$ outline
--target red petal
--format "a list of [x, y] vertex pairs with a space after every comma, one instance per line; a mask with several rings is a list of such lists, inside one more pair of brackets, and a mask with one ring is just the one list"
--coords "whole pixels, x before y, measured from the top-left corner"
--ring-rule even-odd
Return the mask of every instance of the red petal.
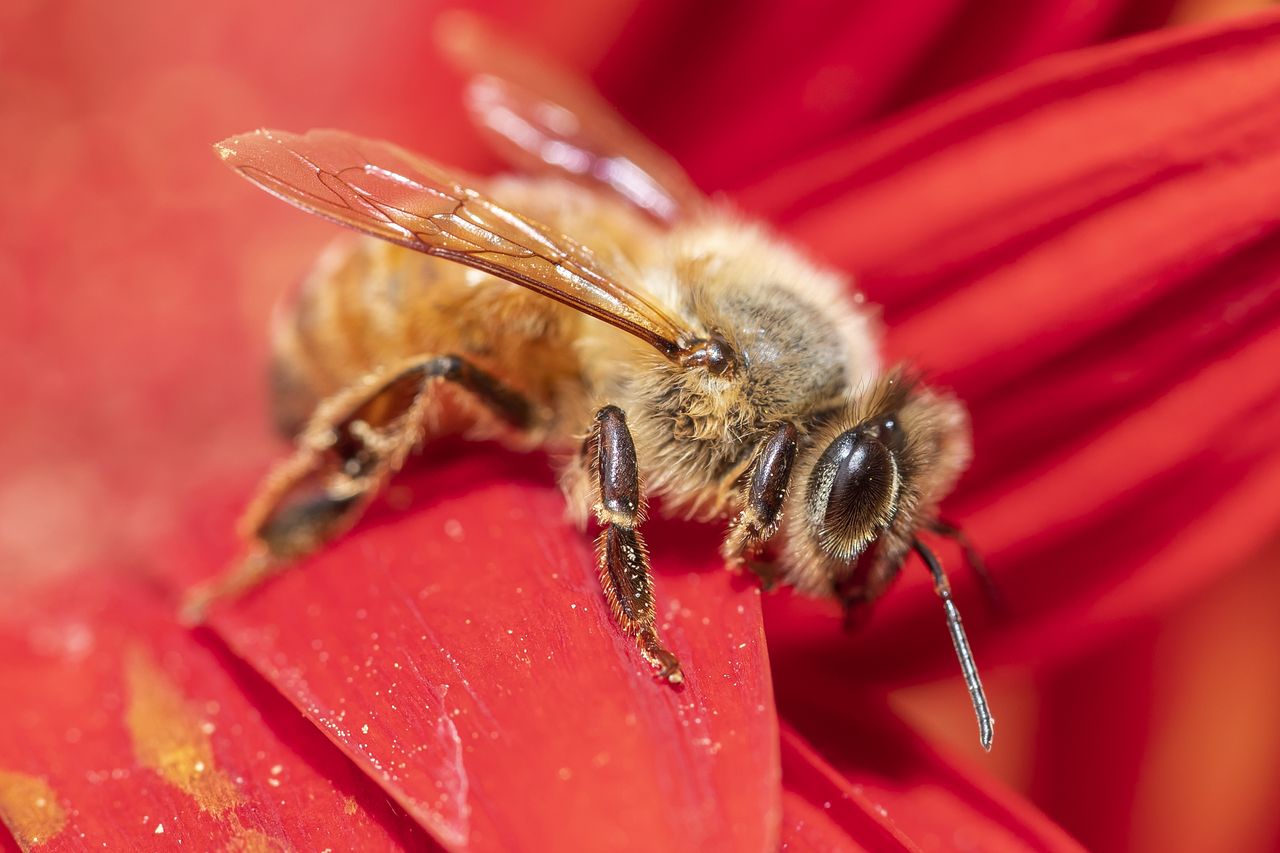
[[41, 851], [155, 847], [209, 850], [243, 844], [246, 849], [381, 849], [429, 844], [414, 824], [389, 807], [381, 792], [273, 691], [208, 635], [193, 635], [171, 621], [175, 603], [122, 576], [126, 569], [114, 567], [20, 597], [7, 597], [0, 626], [0, 677], [5, 700], [0, 710], [0, 817], [23, 845], [39, 843]]
[[[889, 713], [882, 700], [863, 695], [848, 703], [833, 701], [850, 697], [849, 691], [837, 690], [822, 708], [787, 708], [803, 731], [812, 733], [821, 754], [797, 731], [785, 724], [782, 731], [784, 799], [783, 839], [802, 849], [840, 849], [832, 842], [842, 830], [866, 850], [877, 851], [976, 849], [1078, 851], [1079, 845], [1026, 801], [991, 781], [983, 781], [981, 772], [952, 764]], [[849, 712], [856, 708], [856, 728], [848, 721]]]
[[610, 96], [707, 187], [721, 189], [736, 176], [754, 173], [779, 162], [783, 155], [821, 139], [876, 110], [909, 74], [961, 4], [958, 0], [929, 0], [904, 6], [892, 4], [852, 4], [828, 0], [808, 5], [802, 15], [784, 4], [745, 7], [728, 19], [718, 7], [655, 3], [644, 5], [600, 71]]
[[[1099, 642], [1132, 614], [1167, 604], [1249, 558], [1280, 524], [1272, 496], [1280, 489], [1280, 456], [1273, 439], [1280, 421], [1273, 367], [1280, 355], [1280, 196], [1267, 188], [1280, 185], [1280, 106], [1269, 82], [1280, 74], [1280, 16], [1272, 14], [1228, 27], [1148, 38], [1056, 58], [936, 105], [760, 189], [753, 202], [781, 211], [790, 229], [842, 265], [858, 271], [871, 298], [885, 301], [892, 350], [915, 356], [972, 406], [977, 461], [947, 511], [963, 520], [988, 555], [1020, 621], [1003, 642], [975, 637], [979, 660], [1036, 659]], [[940, 617], [921, 573], [913, 572], [917, 595], [888, 597], [873, 643], [894, 650], [859, 669], [943, 665], [951, 654], [938, 628], [918, 628]], [[787, 621], [798, 635], [818, 644], [813, 620], [799, 614]], [[981, 636], [980, 608], [969, 605], [964, 614]], [[829, 663], [842, 668], [849, 649], [840, 649]]]
[[442, 843], [452, 848], [503, 849], [534, 838], [546, 849], [695, 849], [710, 844], [761, 850], [775, 843], [779, 813], [777, 732], [756, 589], [719, 569], [713, 538], [678, 526], [651, 524], [654, 562], [664, 570], [658, 589], [661, 632], [684, 664], [687, 683], [676, 689], [657, 683], [632, 642], [619, 634], [603, 602], [589, 539], [563, 523], [564, 504], [543, 461], [479, 447], [448, 462], [431, 453], [430, 464], [406, 476], [402, 485], [418, 496], [407, 511], [378, 510], [349, 537], [213, 618], [217, 631]]
[[949, 23], [945, 38], [934, 44], [928, 54], [921, 57], [910, 81], [897, 92], [892, 107], [904, 107], [964, 82], [1010, 69], [1039, 57], [1094, 43], [1109, 41], [1166, 24], [1171, 15], [1169, 0], [1100, 0], [1086, 4], [1063, 0], [1029, 3], [1012, 0], [981, 0], [965, 4]]
[[[1280, 712], [1280, 628], [1274, 605], [1280, 595], [1280, 549], [1278, 541], [1250, 566], [1164, 618], [1129, 632], [1107, 647], [1036, 679], [1040, 694], [1032, 702], [1039, 709], [1034, 786], [1038, 800], [1094, 850], [1280, 850], [1280, 825], [1276, 820], [1280, 742], [1275, 722]], [[1099, 714], [1080, 714], [1080, 695], [1096, 696]]]
[[895, 825], [883, 808], [866, 797], [862, 791], [854, 788], [790, 727], [786, 726], [780, 731], [783, 768], [783, 795], [782, 850], [839, 850], [856, 840], [861, 849], [891, 853], [917, 850], [911, 839]]
[[919, 0], [910, 4], [829, 2], [807, 4], [802, 14], [787, 4], [756, 4], [738, 8], [730, 18], [715, 4], [640, 3], [597, 75], [610, 98], [679, 160], [706, 187], [719, 190], [739, 187], [748, 179], [773, 172], [786, 159], [819, 146], [863, 122], [982, 75], [991, 74], [1049, 53], [1164, 24], [1169, 4], [1160, 0], [1100, 0], [1086, 4], [1068, 0], [1042, 0], [1036, 3], [948, 0]]

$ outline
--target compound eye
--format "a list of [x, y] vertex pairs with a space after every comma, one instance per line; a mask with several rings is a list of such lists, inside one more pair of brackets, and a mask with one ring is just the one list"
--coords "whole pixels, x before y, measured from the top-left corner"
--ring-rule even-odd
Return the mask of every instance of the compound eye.
[[826, 553], [841, 559], [851, 559], [862, 551], [892, 519], [899, 486], [897, 466], [890, 450], [882, 441], [861, 429], [851, 429], [837, 437], [818, 460], [810, 479], [810, 511], [814, 521], [819, 527], [819, 538]]

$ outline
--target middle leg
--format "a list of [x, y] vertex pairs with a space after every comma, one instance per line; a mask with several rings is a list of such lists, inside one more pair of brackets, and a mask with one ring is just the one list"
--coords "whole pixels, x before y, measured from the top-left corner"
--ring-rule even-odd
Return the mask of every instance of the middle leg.
[[585, 450], [595, 492], [594, 513], [604, 529], [596, 542], [601, 583], [608, 603], [615, 619], [624, 632], [636, 639], [645, 658], [658, 672], [658, 677], [674, 684], [684, 680], [678, 660], [663, 644], [656, 631], [656, 613], [647, 546], [637, 528], [644, 519], [645, 509], [640, 490], [635, 447], [623, 411], [609, 404], [598, 411]]

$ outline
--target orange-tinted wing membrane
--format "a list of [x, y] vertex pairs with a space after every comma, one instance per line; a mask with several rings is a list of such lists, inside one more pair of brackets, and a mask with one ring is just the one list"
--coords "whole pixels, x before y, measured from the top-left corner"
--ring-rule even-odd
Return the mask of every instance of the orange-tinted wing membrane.
[[506, 209], [452, 178], [443, 168], [392, 145], [330, 130], [314, 130], [304, 135], [262, 129], [223, 140], [214, 147], [225, 162], [250, 181], [293, 205], [366, 233], [433, 256], [460, 263], [533, 290], [629, 332], [673, 358], [690, 335], [687, 329], [635, 288], [624, 287], [587, 248], [541, 224]]
[[442, 16], [438, 26], [438, 44], [460, 69], [471, 77], [466, 88], [466, 104], [474, 122], [503, 156], [525, 171], [551, 171], [580, 183], [606, 187], [659, 221], [669, 223], [706, 205], [706, 199], [674, 160], [645, 139], [639, 131], [622, 119], [589, 83], [538, 58], [484, 26], [479, 20], [463, 12]]

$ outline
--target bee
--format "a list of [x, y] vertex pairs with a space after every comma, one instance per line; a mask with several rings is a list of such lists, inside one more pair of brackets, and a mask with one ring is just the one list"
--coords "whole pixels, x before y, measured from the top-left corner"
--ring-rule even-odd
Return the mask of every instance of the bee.
[[481, 180], [378, 141], [328, 129], [298, 135], [264, 129], [228, 138], [214, 146], [224, 163], [250, 182], [297, 207], [369, 235], [324, 256], [274, 330], [273, 403], [277, 425], [295, 441], [295, 452], [268, 475], [242, 517], [245, 557], [227, 573], [191, 594], [188, 611], [194, 619], [213, 600], [235, 595], [347, 531], [421, 443], [448, 433], [500, 437], [521, 448], [564, 452], [560, 483], [572, 515], [582, 526], [594, 517], [600, 582], [614, 618], [663, 681], [679, 683], [683, 670], [657, 631], [650, 557], [642, 532], [649, 496], [660, 496], [665, 510], [728, 523], [722, 551], [728, 565], [839, 603], [852, 615], [881, 596], [914, 552], [932, 574], [986, 746], [991, 748], [993, 722], [947, 578], [919, 531], [961, 535], [938, 519], [938, 506], [969, 462], [970, 440], [966, 411], [954, 397], [880, 361], [874, 313], [841, 275], [816, 264], [767, 229], [698, 191], [676, 163], [623, 121], [594, 90], [471, 27], [444, 41], [469, 75], [466, 104], [478, 127], [525, 176]]

